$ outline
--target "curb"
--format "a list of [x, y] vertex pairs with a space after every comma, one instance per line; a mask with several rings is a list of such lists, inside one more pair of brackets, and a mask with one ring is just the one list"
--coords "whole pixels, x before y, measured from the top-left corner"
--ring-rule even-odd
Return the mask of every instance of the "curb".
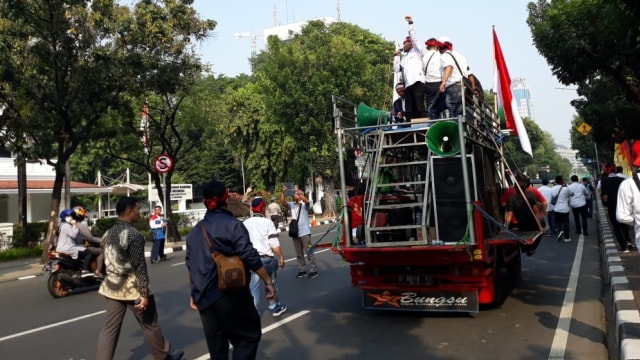
[[[615, 338], [618, 345], [620, 360], [640, 360], [640, 312], [636, 303], [627, 278], [607, 216], [606, 211], [599, 211], [600, 234], [602, 239], [601, 246], [601, 250], [605, 285], [609, 285], [611, 290], [612, 307], [615, 318]], [[599, 202], [599, 208], [604, 209]]]

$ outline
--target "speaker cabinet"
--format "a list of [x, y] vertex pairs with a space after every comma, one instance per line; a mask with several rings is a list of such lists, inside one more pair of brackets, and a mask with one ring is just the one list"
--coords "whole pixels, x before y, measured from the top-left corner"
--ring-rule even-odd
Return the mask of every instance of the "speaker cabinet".
[[[456, 242], [462, 239], [465, 233], [469, 219], [469, 205], [466, 204], [462, 162], [460, 156], [446, 157], [440, 157], [432, 156], [432, 166], [433, 204], [435, 204], [434, 212], [436, 220], [438, 239], [447, 242]], [[476, 189], [475, 189], [474, 166], [473, 158], [467, 155], [468, 183], [472, 201], [475, 200]]]

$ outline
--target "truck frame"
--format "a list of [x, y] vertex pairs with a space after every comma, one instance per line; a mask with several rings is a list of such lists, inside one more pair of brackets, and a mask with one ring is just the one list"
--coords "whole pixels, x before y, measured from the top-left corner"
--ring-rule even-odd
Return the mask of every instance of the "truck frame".
[[521, 271], [522, 253], [533, 254], [543, 235], [543, 231], [517, 232], [504, 228], [499, 203], [500, 196], [509, 183], [502, 151], [502, 141], [509, 132], [500, 129], [500, 121], [495, 111], [472, 94], [463, 98], [463, 115], [456, 118], [431, 119], [417, 119], [407, 124], [389, 124], [387, 112], [372, 109], [361, 103], [357, 105], [337, 96], [332, 97], [335, 132], [337, 136], [342, 194], [347, 194], [347, 170], [354, 174], [353, 167], [344, 165], [355, 160], [358, 170], [357, 181], [366, 189], [363, 198], [363, 226], [352, 236], [347, 201], [343, 201], [342, 233], [338, 251], [350, 265], [351, 284], [363, 290], [363, 307], [370, 309], [478, 312], [483, 305], [500, 305], [503, 299], [504, 269], [508, 279], [517, 280]]

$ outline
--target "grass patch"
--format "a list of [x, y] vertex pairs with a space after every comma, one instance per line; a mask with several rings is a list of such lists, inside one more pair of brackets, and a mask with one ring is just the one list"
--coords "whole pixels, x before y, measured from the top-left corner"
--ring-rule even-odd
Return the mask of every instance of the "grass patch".
[[13, 248], [5, 250], [0, 252], [0, 262], [5, 261], [15, 260], [34, 257], [39, 257], [43, 251], [41, 246], [34, 247], [27, 247]]

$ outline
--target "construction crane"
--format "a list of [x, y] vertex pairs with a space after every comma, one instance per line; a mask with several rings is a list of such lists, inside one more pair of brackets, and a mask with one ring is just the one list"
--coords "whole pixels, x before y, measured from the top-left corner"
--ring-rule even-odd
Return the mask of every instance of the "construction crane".
[[251, 58], [255, 58], [255, 57], [257, 53], [257, 43], [256, 38], [257, 40], [257, 35], [253, 32], [238, 32], [234, 34], [235, 39], [238, 40], [242, 38], [250, 38], [251, 40]]

